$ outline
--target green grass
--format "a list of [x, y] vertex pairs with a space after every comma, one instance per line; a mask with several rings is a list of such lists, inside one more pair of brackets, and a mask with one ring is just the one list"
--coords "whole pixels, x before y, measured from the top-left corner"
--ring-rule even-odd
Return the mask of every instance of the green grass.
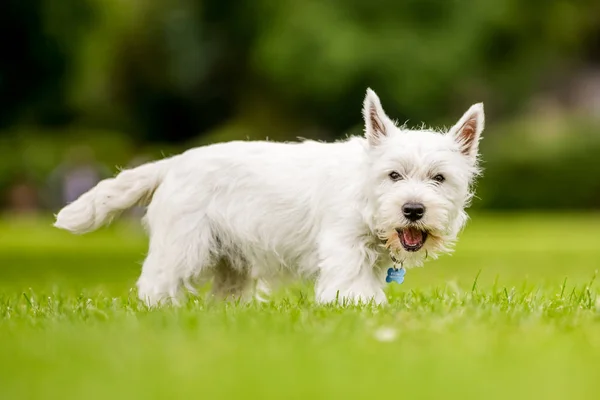
[[49, 228], [49, 221], [5, 221], [0, 224], [0, 399], [241, 398], [389, 398], [430, 399], [447, 398], [498, 399], [597, 399], [600, 392], [600, 299], [594, 277], [600, 261], [600, 215], [477, 215], [466, 229], [454, 254], [407, 273], [405, 284], [389, 286], [390, 305], [385, 308], [365, 307], [335, 308], [314, 305], [310, 287], [292, 287], [267, 304], [242, 305], [206, 302], [201, 298], [192, 298], [180, 309], [147, 310], [137, 302], [133, 288], [145, 250], [145, 239], [136, 228], [123, 224], [80, 238]]

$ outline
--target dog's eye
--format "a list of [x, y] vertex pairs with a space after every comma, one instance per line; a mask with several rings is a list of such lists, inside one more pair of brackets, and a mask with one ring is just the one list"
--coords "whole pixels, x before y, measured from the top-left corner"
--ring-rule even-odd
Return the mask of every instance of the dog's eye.
[[397, 181], [402, 179], [402, 177], [398, 172], [394, 171], [389, 174], [390, 179], [394, 181]]
[[438, 183], [443, 183], [445, 181], [445, 177], [443, 175], [439, 174], [435, 175], [432, 179]]

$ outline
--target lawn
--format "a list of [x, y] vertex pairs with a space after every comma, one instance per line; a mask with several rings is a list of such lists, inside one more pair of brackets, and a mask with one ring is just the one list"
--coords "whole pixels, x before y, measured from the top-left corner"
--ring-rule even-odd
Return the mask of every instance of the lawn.
[[133, 290], [145, 249], [145, 239], [135, 224], [121, 224], [80, 238], [50, 228], [50, 220], [2, 220], [0, 233], [0, 399], [102, 399], [223, 398], [232, 399], [337, 398], [480, 399], [600, 399], [600, 299], [594, 277], [600, 262], [600, 215], [474, 215], [453, 256], [445, 256], [407, 273], [404, 285], [389, 285], [390, 305], [384, 308], [368, 307], [335, 308], [314, 305], [310, 287], [296, 286], [276, 296], [270, 304], [241, 305], [204, 302], [204, 298], [191, 298], [183, 307], [149, 310], [138, 304]]

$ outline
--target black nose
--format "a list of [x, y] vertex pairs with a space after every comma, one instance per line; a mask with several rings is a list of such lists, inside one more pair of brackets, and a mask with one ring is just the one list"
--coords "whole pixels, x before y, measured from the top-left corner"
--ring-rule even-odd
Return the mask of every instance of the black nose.
[[425, 206], [420, 203], [406, 203], [402, 208], [403, 215], [409, 220], [414, 222], [422, 218], [425, 212]]

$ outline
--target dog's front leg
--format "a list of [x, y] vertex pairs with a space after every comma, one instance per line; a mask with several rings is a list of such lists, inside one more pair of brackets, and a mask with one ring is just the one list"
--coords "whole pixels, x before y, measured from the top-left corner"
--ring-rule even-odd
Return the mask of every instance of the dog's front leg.
[[337, 303], [341, 305], [363, 303], [385, 304], [387, 299], [383, 290], [383, 281], [377, 273], [373, 258], [369, 256], [369, 251], [362, 243], [333, 235], [329, 235], [321, 240], [319, 253], [320, 257], [319, 274], [315, 289], [317, 303]]

